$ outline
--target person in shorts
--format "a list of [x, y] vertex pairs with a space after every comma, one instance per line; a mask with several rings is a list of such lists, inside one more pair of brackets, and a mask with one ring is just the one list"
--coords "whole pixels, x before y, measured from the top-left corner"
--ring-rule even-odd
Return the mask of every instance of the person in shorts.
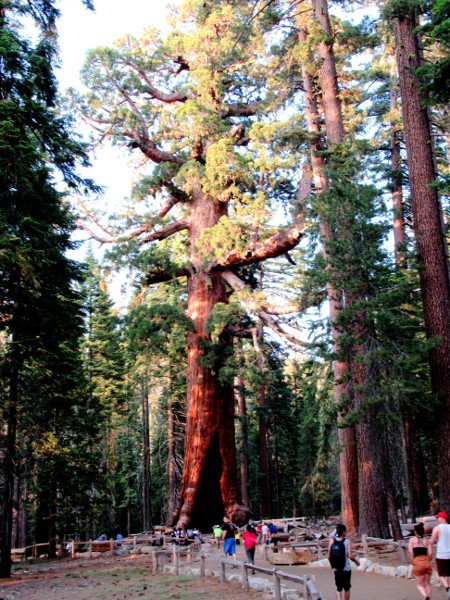
[[236, 561], [236, 544], [235, 533], [236, 529], [235, 525], [231, 522], [230, 518], [226, 515], [223, 519], [222, 527], [222, 533], [223, 549], [225, 556], [231, 556]]
[[346, 526], [342, 524], [337, 524], [334, 535], [330, 538], [328, 552], [328, 558], [332, 564], [331, 554], [332, 552], [332, 547], [335, 542], [343, 542], [345, 555], [342, 569], [332, 567], [334, 572], [336, 589], [336, 596], [337, 600], [350, 600], [351, 576], [351, 569], [350, 560], [354, 562], [358, 567], [360, 564], [359, 560], [353, 556], [351, 542], [346, 537]]
[[414, 529], [415, 535], [409, 540], [408, 549], [409, 555], [412, 561], [412, 573], [415, 577], [417, 590], [425, 600], [430, 600], [431, 594], [431, 586], [430, 582], [432, 573], [432, 566], [431, 562], [432, 554], [432, 546], [429, 540], [424, 537], [425, 532], [423, 523], [419, 522], [414, 525]]
[[433, 528], [431, 539], [431, 544], [437, 543], [436, 560], [437, 571], [441, 582], [447, 593], [449, 600], [450, 598], [450, 526], [447, 513], [441, 511], [435, 516], [439, 524]]

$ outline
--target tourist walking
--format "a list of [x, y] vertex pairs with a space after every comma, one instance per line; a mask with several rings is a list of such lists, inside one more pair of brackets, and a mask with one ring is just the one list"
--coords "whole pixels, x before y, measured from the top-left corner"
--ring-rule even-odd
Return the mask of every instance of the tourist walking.
[[222, 528], [223, 549], [225, 556], [231, 556], [236, 561], [236, 546], [235, 533], [236, 529], [235, 525], [231, 522], [230, 518], [226, 515], [223, 519]]
[[346, 526], [342, 524], [337, 524], [334, 535], [330, 538], [328, 550], [328, 558], [331, 566], [334, 572], [336, 589], [336, 594], [337, 600], [350, 600], [351, 576], [351, 570], [350, 559], [359, 567], [360, 563], [353, 555], [351, 543], [346, 537]]
[[437, 543], [436, 560], [437, 569], [440, 580], [446, 591], [449, 598], [450, 598], [450, 525], [448, 522], [448, 515], [444, 512], [440, 512], [435, 516], [439, 524], [433, 528], [431, 539], [431, 544]]
[[431, 562], [432, 554], [432, 545], [430, 540], [424, 538], [425, 531], [423, 523], [421, 522], [414, 525], [415, 536], [409, 540], [408, 551], [413, 564], [412, 572], [415, 577], [417, 589], [425, 600], [430, 600], [431, 596], [431, 586], [430, 582], [432, 571], [432, 566]]
[[246, 530], [242, 536], [243, 541], [246, 554], [249, 563], [254, 565], [255, 551], [258, 539], [258, 535], [255, 529], [249, 524], [247, 524]]

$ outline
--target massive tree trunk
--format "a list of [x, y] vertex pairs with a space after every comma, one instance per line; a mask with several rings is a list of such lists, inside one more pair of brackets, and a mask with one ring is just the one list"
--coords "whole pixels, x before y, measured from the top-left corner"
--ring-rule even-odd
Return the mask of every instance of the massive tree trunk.
[[449, 268], [444, 236], [442, 214], [437, 190], [429, 185], [435, 180], [435, 172], [430, 125], [427, 110], [423, 107], [418, 84], [414, 74], [421, 61], [419, 43], [414, 31], [417, 24], [413, 16], [406, 14], [393, 19], [403, 117], [409, 172], [414, 232], [418, 256], [421, 264], [420, 282], [427, 338], [436, 339], [436, 346], [430, 351], [429, 358], [432, 388], [439, 401], [438, 414], [438, 443], [440, 498], [442, 509], [450, 510], [450, 307]]
[[199, 255], [197, 245], [199, 237], [204, 230], [215, 225], [226, 212], [226, 205], [215, 201], [201, 191], [195, 191], [191, 205], [191, 256], [194, 267], [188, 279], [188, 315], [192, 320], [194, 328], [188, 336], [187, 389], [187, 411], [183, 471], [180, 493], [180, 501], [177, 516], [179, 527], [187, 527], [190, 523], [198, 527], [209, 526], [214, 522], [220, 521], [225, 510], [236, 523], [243, 523], [249, 512], [242, 506], [240, 488], [237, 476], [234, 417], [234, 396], [232, 382], [220, 382], [219, 372], [232, 346], [230, 336], [222, 335], [220, 342], [222, 349], [213, 356], [210, 346], [211, 338], [207, 331], [207, 322], [218, 302], [227, 303], [226, 291], [220, 272], [213, 270], [202, 270], [203, 258]]
[[[348, 532], [352, 535], [357, 532], [359, 523], [358, 494], [358, 470], [356, 437], [354, 425], [338, 428], [338, 435], [340, 447], [339, 463], [340, 467], [342, 518], [347, 527]], [[336, 323], [343, 306], [342, 290], [338, 290], [328, 281], [326, 287], [330, 310], [331, 332], [334, 350], [336, 357], [333, 365], [336, 405], [342, 407], [338, 414], [338, 424], [342, 422], [348, 410], [343, 404], [344, 400], [348, 393], [348, 381], [350, 369], [348, 363], [340, 357], [340, 340], [342, 333]], [[329, 184], [325, 173], [325, 166], [318, 139], [320, 132], [320, 117], [318, 107], [318, 100], [314, 90], [314, 84], [307, 65], [302, 64], [302, 76], [305, 93], [305, 110], [308, 130], [314, 137], [316, 141], [311, 142], [311, 163], [315, 186], [318, 193], [326, 192], [329, 188]], [[334, 235], [325, 220], [321, 219], [319, 224], [322, 242], [324, 246], [324, 256], [329, 262], [328, 247]], [[306, 28], [299, 16], [299, 42], [306, 42], [307, 38]], [[343, 131], [333, 132], [338, 141]], [[329, 93], [334, 94], [337, 90], [333, 88]], [[329, 264], [328, 271], [332, 268]]]

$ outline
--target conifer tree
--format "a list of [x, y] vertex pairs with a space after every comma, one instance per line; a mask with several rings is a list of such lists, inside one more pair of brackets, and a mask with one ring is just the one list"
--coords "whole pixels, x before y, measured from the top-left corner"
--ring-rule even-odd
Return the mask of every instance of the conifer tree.
[[450, 505], [450, 448], [448, 442], [450, 435], [450, 273], [440, 200], [435, 186], [436, 174], [430, 121], [421, 94], [416, 72], [422, 64], [421, 51], [417, 31], [420, 2], [397, 2], [393, 0], [386, 4], [385, 15], [393, 21], [405, 137], [407, 150], [415, 242], [421, 267], [419, 272], [426, 333], [427, 337], [436, 341], [436, 345], [430, 349], [429, 359], [432, 388], [438, 399], [440, 416], [438, 428], [440, 475], [439, 479], [441, 503], [447, 509]]
[[[62, 207], [60, 195], [55, 192], [53, 179], [46, 162], [50, 160], [61, 172], [66, 182], [73, 186], [82, 182], [75, 172], [77, 160], [87, 162], [82, 150], [69, 134], [65, 118], [57, 117], [54, 109], [56, 86], [51, 66], [55, 55], [54, 33], [57, 11], [52, 3], [37, 0], [20, 7], [9, 3], [0, 7], [0, 23], [2, 76], [0, 82], [0, 121], [2, 145], [0, 151], [1, 188], [3, 193], [0, 209], [1, 261], [0, 305], [2, 314], [1, 325], [3, 340], [1, 368], [3, 403], [2, 416], [4, 435], [1, 454], [3, 486], [1, 513], [0, 577], [10, 577], [10, 560], [12, 509], [18, 417], [19, 410], [25, 408], [25, 398], [21, 380], [25, 363], [40, 351], [55, 356], [62, 352], [63, 339], [55, 340], [51, 326], [51, 313], [74, 319], [76, 301], [71, 286], [71, 279], [76, 276], [76, 269], [63, 255], [69, 244], [71, 225], [69, 215]], [[25, 39], [15, 21], [29, 15], [39, 29], [35, 45]], [[60, 331], [59, 322], [54, 331]]]
[[[262, 90], [266, 66], [254, 57], [264, 51], [257, 30], [247, 24], [253, 8], [238, 3], [193, 1], [184, 3], [179, 18], [187, 29], [179, 29], [163, 42], [156, 33], [148, 30], [141, 42], [127, 36], [113, 48], [96, 49], [90, 53], [84, 72], [84, 80], [91, 92], [77, 101], [89, 120], [104, 134], [110, 133], [116, 142], [139, 150], [156, 167], [146, 181], [148, 193], [161, 192], [165, 202], [160, 210], [149, 213], [135, 230], [113, 234], [91, 226], [91, 233], [101, 241], [133, 240], [138, 246], [164, 240], [180, 232], [187, 232], [184, 261], [164, 257], [155, 249], [147, 277], [148, 284], [179, 277], [187, 277], [188, 303], [187, 313], [194, 326], [188, 337], [187, 414], [184, 468], [176, 519], [181, 527], [193, 522], [210, 524], [220, 518], [225, 509], [238, 523], [246, 520], [249, 511], [242, 504], [236, 469], [236, 454], [234, 440], [234, 406], [232, 385], [217, 377], [232, 346], [230, 334], [224, 329], [213, 343], [208, 328], [217, 306], [227, 303], [227, 289], [224, 279], [229, 271], [284, 254], [298, 243], [303, 233], [302, 221], [278, 229], [268, 223], [268, 204], [277, 191], [281, 175], [278, 161], [266, 158], [265, 148], [277, 130], [258, 123], [256, 115], [270, 112], [272, 96]], [[258, 190], [260, 174], [266, 185]], [[255, 148], [249, 151], [250, 141], [255, 139]]]

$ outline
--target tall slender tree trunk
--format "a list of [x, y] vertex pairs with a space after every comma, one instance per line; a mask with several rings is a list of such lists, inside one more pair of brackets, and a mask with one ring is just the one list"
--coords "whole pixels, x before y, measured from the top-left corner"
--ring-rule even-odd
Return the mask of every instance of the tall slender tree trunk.
[[[358, 507], [358, 470], [356, 438], [354, 424], [347, 427], [338, 429], [338, 436], [340, 447], [339, 461], [340, 465], [342, 519], [346, 524], [348, 532], [352, 535], [357, 532], [359, 522]], [[311, 141], [311, 163], [315, 187], [319, 194], [330, 189], [325, 172], [325, 166], [318, 139], [321, 132], [317, 97], [314, 91], [314, 85], [308, 66], [302, 63], [302, 75], [305, 94], [305, 110], [308, 130], [314, 137], [316, 141]], [[333, 364], [336, 406], [343, 406], [343, 402], [348, 393], [348, 381], [350, 368], [347, 362], [339, 358], [341, 332], [336, 323], [343, 306], [343, 290], [336, 290], [329, 280], [326, 285], [328, 299], [330, 310], [331, 332], [336, 359]], [[324, 256], [329, 263], [329, 259], [327, 247], [332, 239], [333, 234], [323, 218], [320, 222], [321, 239], [324, 246]], [[307, 30], [299, 15], [299, 39], [302, 43], [307, 41]], [[342, 422], [348, 408], [342, 407], [338, 414], [338, 422]], [[328, 271], [332, 268], [329, 264]]]
[[168, 451], [167, 467], [168, 471], [168, 496], [167, 513], [169, 522], [174, 519], [176, 502], [176, 467], [175, 444], [174, 417], [174, 405], [171, 391], [169, 386], [169, 391], [167, 407], [167, 429]]
[[431, 131], [427, 110], [423, 107], [417, 80], [414, 74], [422, 62], [418, 39], [414, 31], [417, 24], [415, 16], [407, 15], [393, 19], [397, 60], [409, 173], [414, 232], [418, 256], [421, 264], [420, 275], [420, 282], [426, 332], [427, 338], [434, 338], [438, 344], [429, 352], [429, 360], [432, 388], [439, 401], [438, 416], [439, 491], [442, 509], [450, 511], [450, 301], [449, 268], [443, 228], [443, 219], [437, 190], [430, 186], [435, 180], [435, 172]]
[[422, 516], [429, 510], [429, 500], [427, 476], [424, 466], [425, 462], [421, 452], [415, 424], [414, 417], [404, 416], [403, 421], [405, 452], [407, 459], [408, 470], [407, 474], [409, 503], [409, 517], [414, 521], [417, 517]]
[[[399, 130], [395, 124], [391, 122], [391, 138], [390, 142], [391, 148], [391, 187], [393, 214], [393, 224], [394, 248], [397, 267], [403, 267], [405, 259], [405, 227], [403, 197], [402, 170], [402, 164], [400, 148]], [[390, 92], [390, 109], [392, 113], [397, 108], [398, 92], [394, 79], [392, 78]]]
[[142, 429], [143, 462], [142, 465], [142, 500], [143, 504], [142, 509], [143, 531], [149, 531], [151, 527], [151, 506], [150, 461], [150, 439], [149, 416], [148, 384], [146, 379], [142, 386], [141, 395]]
[[221, 274], [213, 270], [204, 271], [203, 258], [198, 254], [197, 243], [202, 231], [215, 225], [226, 212], [226, 205], [215, 201], [200, 190], [195, 190], [193, 194], [191, 205], [191, 256], [194, 269], [188, 279], [188, 316], [192, 319], [194, 330], [188, 334], [187, 387], [187, 411], [184, 458], [179, 507], [177, 512], [178, 526], [185, 527], [192, 523], [199, 527], [208, 526], [222, 518], [224, 509], [236, 523], [242, 523], [247, 520], [248, 512], [242, 505], [240, 488], [237, 476], [237, 463], [234, 432], [234, 396], [232, 384], [221, 382], [218, 375], [228, 352], [233, 347], [229, 335], [223, 335], [220, 341], [223, 347], [218, 357], [208, 361], [208, 345], [212, 341], [207, 331], [207, 322], [218, 302], [227, 303], [227, 297]]
[[[312, 0], [314, 16], [324, 35], [325, 39], [319, 40], [318, 51], [321, 62], [319, 76], [327, 139], [330, 146], [335, 146], [344, 141], [345, 132], [344, 127], [336, 66], [332, 41], [333, 37], [328, 10], [327, 0]], [[359, 493], [359, 507], [360, 529], [370, 513], [380, 519], [384, 516], [382, 495], [379, 490], [384, 488], [384, 481], [377, 478], [375, 474], [381, 472], [379, 466], [382, 461], [376, 445], [371, 445], [369, 436], [361, 431], [356, 437], [359, 466], [364, 460], [364, 469], [360, 468], [358, 473]], [[361, 333], [355, 337], [354, 354], [350, 364], [350, 371], [352, 379], [352, 396], [358, 390], [363, 388], [365, 384], [365, 370], [360, 368], [361, 364], [358, 358], [364, 356], [365, 348], [365, 334], [370, 328], [364, 323], [366, 316], [362, 312], [359, 318], [363, 320], [354, 331]], [[341, 230], [336, 232], [335, 236], [344, 238], [348, 233], [344, 221], [341, 225]], [[345, 292], [345, 302], [349, 304], [360, 299]], [[366, 420], [365, 428], [376, 429], [376, 423]], [[387, 529], [387, 513], [384, 526], [380, 525], [381, 529]], [[360, 479], [362, 475], [366, 479], [363, 485]], [[354, 525], [352, 521], [350, 531], [354, 532]], [[368, 473], [369, 468], [374, 470], [373, 474]], [[365, 425], [359, 423], [356, 429]], [[356, 458], [354, 453], [352, 467]], [[360, 446], [368, 442], [369, 446]], [[360, 494], [364, 487], [364, 495]], [[344, 469], [343, 477], [347, 476]], [[367, 490], [367, 484], [372, 487]], [[362, 513], [367, 513], [365, 518]], [[350, 515], [353, 520], [355, 515]]]
[[236, 376], [235, 388], [235, 392], [237, 400], [238, 409], [240, 424], [239, 460], [240, 466], [242, 503], [250, 508], [248, 489], [248, 433], [247, 414], [244, 382], [241, 375]]
[[[264, 382], [261, 382], [258, 387], [257, 401], [258, 409], [258, 444], [259, 466], [259, 489], [260, 493], [259, 514], [260, 519], [268, 518], [270, 515], [270, 472], [269, 461], [267, 421], [265, 412], [266, 408], [266, 387]], [[265, 363], [265, 359], [263, 351], [261, 347], [261, 341], [263, 333], [263, 328], [260, 322], [258, 327], [252, 330], [253, 343], [254, 349], [257, 355], [257, 362], [260, 378], [264, 378]]]
[[17, 429], [18, 386], [19, 378], [19, 364], [14, 339], [12, 343], [10, 369], [10, 384], [8, 396], [8, 403], [5, 413], [5, 440], [2, 464], [3, 487], [1, 503], [0, 524], [0, 578], [9, 578], [11, 575], [11, 553], [12, 531], [12, 522], [14, 491], [16, 443]]

